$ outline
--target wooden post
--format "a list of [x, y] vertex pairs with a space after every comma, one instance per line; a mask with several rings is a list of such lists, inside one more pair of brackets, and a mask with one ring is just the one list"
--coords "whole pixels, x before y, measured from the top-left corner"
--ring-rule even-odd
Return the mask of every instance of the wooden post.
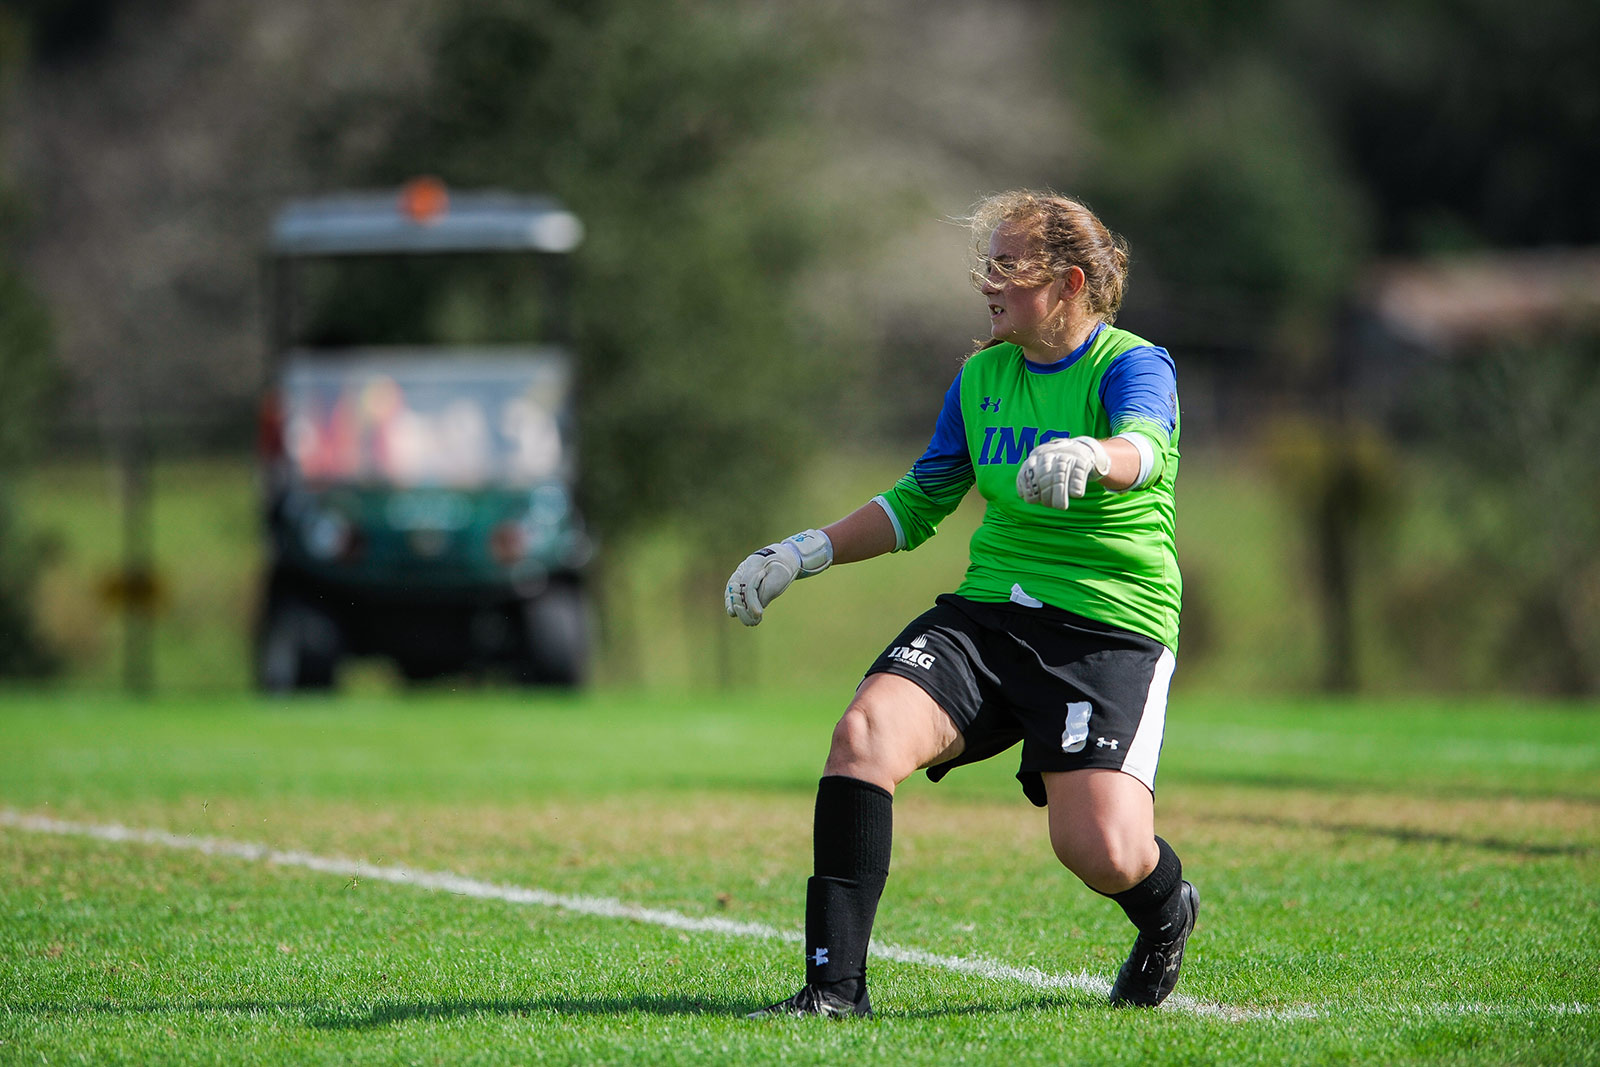
[[151, 554], [151, 519], [147, 444], [142, 430], [135, 428], [125, 433], [119, 453], [122, 506], [122, 572], [124, 657], [123, 661], [124, 687], [132, 696], [149, 696], [154, 690], [153, 619], [156, 598], [155, 575]]

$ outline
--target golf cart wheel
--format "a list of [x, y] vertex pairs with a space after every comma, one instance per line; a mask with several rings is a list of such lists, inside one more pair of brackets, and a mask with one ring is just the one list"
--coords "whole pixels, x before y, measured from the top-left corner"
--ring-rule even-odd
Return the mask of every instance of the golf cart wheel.
[[525, 604], [523, 610], [523, 647], [517, 667], [517, 679], [525, 684], [574, 687], [583, 684], [587, 677], [590, 651], [590, 622], [587, 598], [578, 586], [557, 582]]
[[302, 690], [328, 690], [334, 687], [343, 643], [338, 624], [325, 612], [299, 597], [290, 595], [275, 595], [270, 600], [258, 633], [256, 653], [257, 687], [264, 692], [281, 693]]

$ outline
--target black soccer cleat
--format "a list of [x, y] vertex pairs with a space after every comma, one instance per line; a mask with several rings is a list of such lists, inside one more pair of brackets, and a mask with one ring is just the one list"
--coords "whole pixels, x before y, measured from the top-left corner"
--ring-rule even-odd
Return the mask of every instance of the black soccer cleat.
[[816, 985], [807, 984], [791, 997], [746, 1015], [747, 1019], [818, 1016], [832, 1018], [871, 1016], [870, 1002], [864, 984], [858, 1000], [854, 1002]]
[[1177, 984], [1186, 941], [1193, 930], [1198, 916], [1199, 902], [1198, 893], [1188, 881], [1181, 883], [1180, 892], [1187, 911], [1187, 918], [1176, 937], [1167, 942], [1154, 942], [1139, 934], [1128, 958], [1122, 966], [1110, 992], [1109, 1001], [1112, 1006], [1132, 1006], [1155, 1007], [1168, 997]]

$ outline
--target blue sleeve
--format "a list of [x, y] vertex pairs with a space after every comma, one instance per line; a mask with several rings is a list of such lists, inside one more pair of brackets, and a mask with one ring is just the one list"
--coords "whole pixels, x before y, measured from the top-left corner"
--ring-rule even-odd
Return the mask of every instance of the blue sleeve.
[[1159, 424], [1169, 436], [1177, 426], [1176, 376], [1175, 365], [1165, 348], [1142, 346], [1127, 351], [1113, 361], [1101, 380], [1100, 398], [1113, 428], [1134, 421]]
[[959, 372], [947, 393], [928, 447], [907, 473], [890, 489], [875, 499], [883, 506], [895, 528], [897, 549], [914, 549], [934, 534], [940, 521], [954, 510], [976, 479], [967, 441], [961, 404], [961, 376]]
[[915, 462], [910, 472], [919, 487], [931, 496], [935, 496], [957, 484], [969, 487], [974, 477], [971, 457], [968, 447], [960, 399], [962, 374], [958, 372], [947, 392], [930, 442], [922, 456]]

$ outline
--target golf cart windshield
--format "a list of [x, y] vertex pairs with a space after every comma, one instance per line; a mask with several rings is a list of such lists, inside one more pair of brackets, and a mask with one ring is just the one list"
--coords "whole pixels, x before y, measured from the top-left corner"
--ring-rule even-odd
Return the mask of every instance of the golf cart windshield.
[[453, 350], [447, 360], [420, 349], [344, 349], [334, 358], [300, 349], [290, 353], [285, 364], [280, 397], [286, 455], [296, 476], [306, 483], [448, 488], [527, 487], [569, 476], [572, 462], [561, 421], [569, 409], [570, 373], [566, 359], [545, 349]]

